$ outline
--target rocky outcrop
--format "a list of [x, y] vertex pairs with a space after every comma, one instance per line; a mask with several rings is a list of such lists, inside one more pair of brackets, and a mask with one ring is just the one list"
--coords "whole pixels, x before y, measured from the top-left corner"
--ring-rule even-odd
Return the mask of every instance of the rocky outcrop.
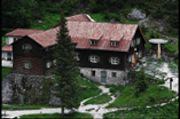
[[126, 16], [130, 19], [132, 19], [141, 20], [146, 18], [146, 14], [144, 13], [140, 10], [136, 8], [132, 9], [132, 11]]
[[35, 75], [31, 76], [28, 75], [27, 77], [26, 75], [11, 73], [13, 74], [8, 75], [2, 82], [2, 102], [5, 103], [17, 103], [24, 104], [22, 103], [35, 104], [46, 104], [57, 105], [60, 103], [60, 99], [56, 97], [55, 96], [52, 92], [52, 77], [40, 76]]
[[149, 16], [149, 17], [146, 18], [142, 20], [140, 20], [138, 24], [142, 27], [147, 28], [152, 28], [157, 31], [161, 32], [165, 31], [165, 30], [167, 26], [164, 20], [160, 20], [159, 18], [159, 20], [155, 20]]

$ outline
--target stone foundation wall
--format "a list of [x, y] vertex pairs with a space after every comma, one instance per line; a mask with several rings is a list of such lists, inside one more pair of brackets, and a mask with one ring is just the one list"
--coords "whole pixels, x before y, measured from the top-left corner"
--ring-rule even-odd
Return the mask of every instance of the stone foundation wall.
[[[118, 70], [105, 69], [99, 68], [82, 68], [81, 66], [80, 70], [81, 74], [82, 74], [89, 79], [102, 84], [109, 84], [122, 85], [126, 85], [124, 84], [128, 83], [127, 72]], [[101, 71], [105, 71], [106, 73], [106, 79], [105, 83], [102, 79], [102, 76]], [[115, 72], [116, 73], [116, 77], [112, 77], [112, 72]], [[91, 75], [91, 71], [95, 71], [95, 76], [93, 76]]]
[[24, 104], [45, 104], [56, 105], [60, 104], [60, 99], [57, 99], [57, 97], [53, 95], [52, 90], [52, 77], [43, 76], [35, 75], [26, 75], [14, 73], [13, 73], [9, 75], [2, 81], [2, 101], [3, 103]]

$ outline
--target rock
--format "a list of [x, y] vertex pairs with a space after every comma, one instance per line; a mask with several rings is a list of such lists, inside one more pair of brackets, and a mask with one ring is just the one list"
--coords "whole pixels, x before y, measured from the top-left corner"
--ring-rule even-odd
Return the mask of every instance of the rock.
[[11, 75], [7, 76], [2, 82], [2, 88], [3, 86], [2, 91], [2, 102], [5, 103], [12, 103], [13, 90], [10, 78], [13, 76]]
[[136, 9], [138, 8], [134, 8], [127, 16], [128, 18], [133, 19], [141, 20], [146, 18], [146, 14], [142, 12], [143, 11]]

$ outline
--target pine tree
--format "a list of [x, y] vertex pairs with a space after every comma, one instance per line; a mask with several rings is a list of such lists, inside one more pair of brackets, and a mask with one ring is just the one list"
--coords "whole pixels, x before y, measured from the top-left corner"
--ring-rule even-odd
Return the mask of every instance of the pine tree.
[[55, 47], [55, 57], [56, 61], [55, 72], [55, 82], [56, 96], [60, 98], [61, 100], [62, 115], [64, 115], [64, 110], [65, 108], [69, 109], [73, 109], [73, 108], [78, 106], [77, 99], [77, 93], [78, 91], [76, 79], [79, 73], [79, 72], [75, 58], [75, 53], [74, 48], [75, 50], [75, 46], [71, 41], [71, 39], [69, 35], [68, 36], [68, 31], [66, 23], [67, 23], [63, 13], [61, 15], [61, 19], [59, 28], [59, 32], [57, 34], [57, 44]]

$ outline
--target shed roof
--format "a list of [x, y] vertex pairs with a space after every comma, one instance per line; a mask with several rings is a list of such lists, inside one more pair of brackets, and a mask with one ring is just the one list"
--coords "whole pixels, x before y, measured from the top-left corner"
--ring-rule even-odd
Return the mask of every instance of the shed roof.
[[2, 47], [2, 51], [7, 52], [12, 52], [13, 48], [12, 49], [12, 45], [7, 45]]

